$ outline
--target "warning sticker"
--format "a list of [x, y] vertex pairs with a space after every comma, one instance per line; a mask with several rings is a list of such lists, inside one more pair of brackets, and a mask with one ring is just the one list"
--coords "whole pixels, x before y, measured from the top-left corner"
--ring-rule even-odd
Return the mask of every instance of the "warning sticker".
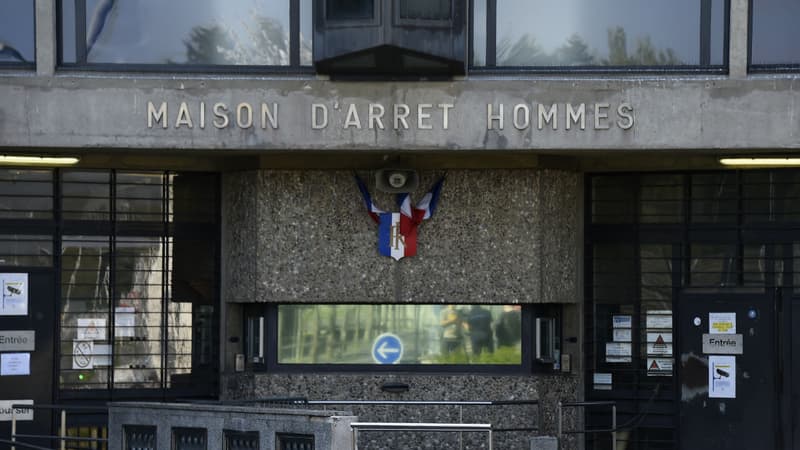
[[736, 398], [736, 360], [735, 356], [723, 356], [711, 355], [709, 358], [709, 375], [708, 379], [709, 389], [709, 398]]
[[94, 351], [93, 346], [94, 345], [92, 341], [81, 341], [75, 340], [73, 343], [73, 361], [72, 368], [76, 370], [93, 369], [93, 355]]
[[673, 359], [669, 358], [647, 358], [647, 376], [672, 376], [673, 364]]
[[106, 340], [106, 318], [79, 318], [77, 321], [77, 325], [76, 334], [77, 340]]
[[662, 335], [658, 334], [656, 337], [654, 342], [648, 342], [647, 347], [647, 351], [648, 355], [659, 355], [672, 356], [672, 343], [667, 343]]

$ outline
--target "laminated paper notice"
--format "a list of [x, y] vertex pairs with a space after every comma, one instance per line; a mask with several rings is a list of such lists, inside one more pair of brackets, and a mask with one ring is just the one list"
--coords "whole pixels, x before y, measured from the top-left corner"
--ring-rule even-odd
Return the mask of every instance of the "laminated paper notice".
[[76, 335], [77, 340], [106, 340], [106, 318], [78, 318], [77, 323]]
[[711, 312], [709, 315], [709, 334], [736, 334], [736, 313], [729, 313]]
[[30, 353], [4, 353], [0, 355], [0, 376], [30, 375]]
[[709, 355], [709, 371], [708, 376], [709, 394], [709, 398], [736, 398], [736, 356], [725, 356]]
[[28, 313], [28, 273], [2, 273], [0, 276], [0, 289], [2, 289], [0, 296], [0, 316], [26, 316]]
[[114, 333], [115, 337], [135, 337], [135, 307], [115, 307], [115, 313], [114, 324], [115, 328]]
[[606, 362], [611, 363], [628, 363], [632, 362], [632, 347], [631, 343], [611, 342], [606, 342]]

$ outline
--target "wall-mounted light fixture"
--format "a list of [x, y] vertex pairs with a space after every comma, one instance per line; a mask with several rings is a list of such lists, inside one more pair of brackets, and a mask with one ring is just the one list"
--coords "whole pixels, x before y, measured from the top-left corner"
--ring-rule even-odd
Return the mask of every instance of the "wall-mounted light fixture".
[[791, 158], [789, 157], [728, 157], [726, 158], [721, 158], [719, 161], [722, 165], [742, 167], [772, 167], [795, 166], [800, 166], [800, 157]]
[[0, 165], [26, 165], [49, 166], [65, 166], [77, 164], [80, 158], [74, 157], [35, 156], [0, 155]]

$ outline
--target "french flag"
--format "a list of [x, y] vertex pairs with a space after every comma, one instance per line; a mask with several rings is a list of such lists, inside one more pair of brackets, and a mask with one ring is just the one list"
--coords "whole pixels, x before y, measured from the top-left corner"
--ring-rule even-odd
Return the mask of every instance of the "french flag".
[[396, 260], [408, 256], [415, 256], [417, 249], [417, 231], [420, 223], [432, 217], [437, 205], [440, 192], [444, 181], [444, 177], [437, 181], [431, 189], [416, 206], [412, 206], [409, 194], [405, 193], [399, 194], [397, 199], [401, 209], [400, 213], [385, 212], [375, 206], [364, 183], [357, 177], [355, 177], [365, 202], [369, 214], [379, 226], [379, 238], [378, 247], [380, 254], [391, 257]]

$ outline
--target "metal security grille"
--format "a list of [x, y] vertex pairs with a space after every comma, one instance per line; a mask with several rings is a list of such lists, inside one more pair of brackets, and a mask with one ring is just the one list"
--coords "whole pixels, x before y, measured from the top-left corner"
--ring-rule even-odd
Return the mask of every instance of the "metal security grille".
[[259, 432], [255, 431], [249, 432], [224, 430], [225, 446], [225, 450], [256, 450], [260, 448], [260, 441]]
[[276, 435], [277, 443], [277, 450], [315, 450], [314, 441], [314, 435], [303, 435], [279, 433]]
[[[640, 174], [588, 175], [586, 186], [586, 210], [585, 269], [587, 400], [616, 400], [618, 409], [618, 440], [629, 449], [671, 449], [676, 447], [680, 392], [673, 365], [679, 364], [677, 352], [672, 349], [675, 333], [670, 322], [679, 296], [688, 293], [764, 293], [776, 290], [800, 294], [800, 277], [796, 268], [800, 249], [800, 170], [759, 170], [752, 171]], [[586, 410], [586, 428], [610, 428], [607, 415]], [[608, 448], [607, 435], [587, 435], [588, 448], [599, 449]]]
[[172, 433], [172, 450], [207, 450], [207, 430], [198, 428], [173, 428]]
[[62, 307], [60, 388], [65, 389], [161, 389], [208, 394], [215, 392], [216, 344], [213, 331], [216, 327], [217, 210], [218, 210], [215, 175], [104, 171], [63, 171], [62, 186], [61, 287]]
[[18, 268], [53, 268], [56, 274], [60, 323], [57, 329], [57, 373], [61, 399], [109, 398], [112, 390], [124, 398], [124, 391], [137, 390], [136, 396], [212, 396], [217, 392], [218, 316], [219, 215], [218, 180], [217, 174], [102, 170], [54, 170], [0, 169], [0, 266]]
[[124, 450], [157, 450], [157, 428], [154, 426], [124, 426], [123, 429], [124, 438], [123, 445]]

